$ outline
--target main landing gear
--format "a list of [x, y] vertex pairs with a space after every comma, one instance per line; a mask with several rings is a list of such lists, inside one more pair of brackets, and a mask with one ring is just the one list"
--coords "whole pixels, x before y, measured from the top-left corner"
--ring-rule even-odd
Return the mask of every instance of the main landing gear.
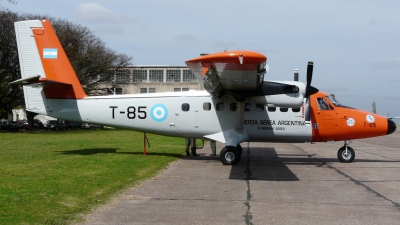
[[[232, 146], [227, 146], [222, 149], [220, 153], [220, 158], [221, 162], [225, 165], [234, 165], [238, 164], [241, 158], [242, 152], [242, 147], [238, 144], [236, 147]], [[344, 146], [339, 149], [337, 153], [337, 156], [340, 161], [344, 163], [349, 163], [353, 161], [355, 157], [355, 151], [349, 145], [348, 147], [347, 141], [344, 141]]]
[[222, 149], [220, 153], [220, 158], [221, 162], [225, 165], [236, 165], [240, 161], [242, 153], [242, 147], [238, 144], [236, 147], [232, 146], [227, 146]]
[[347, 142], [345, 139], [344, 146], [339, 149], [337, 155], [339, 160], [344, 163], [349, 163], [353, 161], [355, 157], [355, 153], [353, 149], [349, 146], [348, 147]]

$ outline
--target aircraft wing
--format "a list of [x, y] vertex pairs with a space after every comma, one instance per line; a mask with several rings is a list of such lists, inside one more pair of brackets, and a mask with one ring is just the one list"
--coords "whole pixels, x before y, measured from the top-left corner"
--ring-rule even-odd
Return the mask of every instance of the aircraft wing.
[[[285, 82], [265, 81], [263, 76], [267, 71], [266, 56], [258, 52], [237, 50], [238, 51], [227, 51], [203, 55], [185, 62], [191, 70], [203, 85], [204, 87], [212, 96], [221, 97], [226, 94], [233, 96], [236, 101], [236, 121], [235, 130], [243, 130], [243, 122], [246, 99], [251, 98], [256, 99], [259, 104], [268, 104], [283, 107], [294, 107], [298, 108], [302, 106], [304, 97], [306, 93], [306, 84], [294, 81], [290, 82], [286, 81]], [[229, 142], [229, 140], [241, 141], [245, 141], [245, 136], [232, 138], [232, 134], [237, 134], [238, 132], [225, 131], [222, 133], [209, 135], [208, 138], [221, 141], [222, 137]], [[238, 143], [229, 143], [234, 146]]]
[[210, 93], [214, 95], [219, 96], [222, 90], [228, 92], [234, 92], [253, 91], [258, 89], [262, 86], [264, 75], [266, 72], [266, 63], [267, 57], [264, 55], [256, 52], [248, 51], [227, 51], [205, 55], [189, 60], [185, 62], [198, 79], [203, 83], [205, 89]]

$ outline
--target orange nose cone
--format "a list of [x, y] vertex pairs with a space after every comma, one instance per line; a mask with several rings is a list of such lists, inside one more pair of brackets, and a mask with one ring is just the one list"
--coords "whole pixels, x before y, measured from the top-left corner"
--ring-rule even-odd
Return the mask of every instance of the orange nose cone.
[[388, 128], [387, 135], [391, 134], [392, 133], [396, 130], [396, 126], [395, 122], [389, 119], [387, 119], [388, 123]]

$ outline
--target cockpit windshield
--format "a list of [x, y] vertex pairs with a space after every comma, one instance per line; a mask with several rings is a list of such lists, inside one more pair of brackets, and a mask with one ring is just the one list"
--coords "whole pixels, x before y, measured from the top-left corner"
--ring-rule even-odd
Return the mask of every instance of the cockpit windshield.
[[329, 95], [325, 97], [330, 100], [332, 104], [334, 104], [335, 106], [339, 106], [342, 104], [337, 100], [336, 99], [334, 95]]

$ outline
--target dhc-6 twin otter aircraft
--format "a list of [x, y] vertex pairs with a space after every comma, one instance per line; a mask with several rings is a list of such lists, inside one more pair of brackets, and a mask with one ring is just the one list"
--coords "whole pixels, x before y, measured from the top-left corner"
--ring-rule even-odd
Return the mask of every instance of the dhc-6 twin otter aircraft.
[[118, 95], [104, 96], [87, 96], [84, 91], [66, 55], [50, 22], [45, 19], [15, 22], [16, 34], [22, 78], [12, 83], [23, 85], [26, 106], [25, 110], [69, 121], [79, 121], [169, 136], [218, 141], [226, 144], [219, 154], [222, 164], [235, 165], [240, 161], [242, 150], [240, 142], [286, 142], [291, 143], [344, 141], [344, 146], [338, 150], [337, 157], [342, 162], [352, 162], [355, 156], [354, 150], [346, 144], [348, 140], [391, 134], [396, 130], [396, 124], [385, 117], [342, 105], [333, 97], [311, 86], [313, 63], [309, 61], [307, 71], [307, 84], [296, 81], [268, 81], [263, 79], [267, 70], [266, 55], [250, 51], [229, 51], [205, 55], [186, 61], [187, 65], [203, 85], [205, 90], [199, 91]]

